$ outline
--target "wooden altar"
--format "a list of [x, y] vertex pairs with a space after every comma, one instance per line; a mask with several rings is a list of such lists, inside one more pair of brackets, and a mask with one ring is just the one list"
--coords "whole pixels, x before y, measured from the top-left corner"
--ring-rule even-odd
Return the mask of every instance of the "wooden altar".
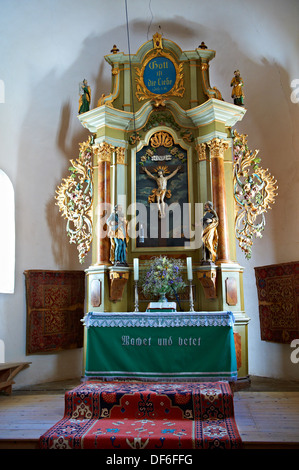
[[[88, 185], [82, 197], [80, 210], [74, 219], [77, 232], [70, 232], [72, 242], [78, 232], [77, 242], [81, 261], [88, 250], [92, 248], [92, 264], [86, 271], [87, 287], [86, 312], [98, 317], [134, 311], [135, 287], [139, 290], [139, 316], [143, 315], [151, 298], [142, 298], [140, 282], [134, 281], [133, 260], [138, 258], [140, 273], [144, 271], [146, 262], [153, 256], [163, 254], [186, 262], [186, 258], [192, 258], [192, 281], [195, 311], [215, 313], [231, 311], [234, 317], [233, 331], [238, 341], [239, 361], [238, 378], [246, 378], [248, 374], [247, 331], [249, 319], [245, 312], [243, 296], [243, 268], [236, 262], [236, 243], [234, 230], [233, 159], [232, 149], [233, 145], [232, 128], [245, 114], [246, 108], [224, 101], [218, 88], [210, 86], [209, 73], [210, 62], [215, 56], [215, 51], [202, 44], [194, 50], [182, 51], [178, 45], [157, 33], [134, 54], [121, 53], [115, 45], [105, 59], [111, 67], [112, 77], [111, 93], [100, 97], [95, 107], [78, 116], [79, 121], [90, 133], [89, 141], [81, 145], [80, 158], [74, 166], [73, 175], [82, 174], [81, 183]], [[204, 264], [204, 250], [196, 228], [200, 222], [200, 208], [209, 200], [218, 214], [218, 245], [215, 262]], [[120, 205], [130, 226], [130, 235], [126, 241], [126, 263], [115, 263], [112, 241], [107, 229], [107, 217]], [[85, 360], [90, 361], [89, 343], [92, 329], [85, 327]], [[188, 294], [180, 299], [181, 311], [176, 315], [187, 314], [190, 309]], [[160, 192], [156, 175], [164, 175], [165, 188]], [[107, 343], [101, 355], [110, 357], [111, 347]], [[152, 222], [155, 206], [158, 224]], [[90, 196], [90, 204], [86, 205], [86, 190]]]
[[130, 312], [89, 314], [85, 317], [84, 323], [87, 330], [87, 340], [85, 378], [110, 379], [134, 379], [156, 381], [214, 381], [220, 380], [235, 381], [237, 377], [237, 365], [233, 332], [234, 316], [229, 312], [219, 312], [215, 313], [205, 312], [180, 313], [176, 312], [150, 312], [142, 313]]

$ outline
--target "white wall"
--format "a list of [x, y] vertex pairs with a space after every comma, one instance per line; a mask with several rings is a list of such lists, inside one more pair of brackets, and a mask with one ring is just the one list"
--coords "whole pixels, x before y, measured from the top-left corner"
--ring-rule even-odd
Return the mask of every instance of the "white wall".
[[[92, 107], [101, 95], [110, 92], [110, 67], [103, 58], [115, 43], [121, 51], [128, 53], [125, 1], [71, 0], [2, 0], [0, 17], [1, 85], [0, 118], [0, 168], [7, 173], [15, 188], [16, 212], [16, 282], [14, 294], [0, 294], [0, 338], [5, 341], [5, 361], [32, 360], [32, 365], [16, 377], [17, 385], [64, 379], [80, 376], [82, 350], [65, 351], [58, 354], [25, 356], [26, 317], [24, 275], [24, 269], [80, 269], [76, 247], [69, 245], [65, 232], [65, 224], [54, 203], [55, 188], [68, 173], [69, 159], [77, 157], [79, 143], [88, 136], [77, 120], [78, 95], [78, 83], [86, 77], [92, 89]], [[209, 48], [216, 50], [216, 57], [211, 63], [210, 73], [212, 86], [219, 88], [225, 100], [230, 101], [230, 81], [236, 68], [240, 69], [245, 85], [247, 115], [237, 128], [248, 135], [250, 149], [259, 148], [263, 167], [268, 168], [279, 182], [279, 198], [268, 215], [264, 238], [255, 242], [252, 259], [248, 263], [238, 251], [239, 262], [245, 267], [245, 301], [247, 314], [251, 317], [249, 329], [249, 347], [250, 373], [255, 375], [299, 379], [299, 365], [290, 363], [290, 346], [261, 342], [260, 337], [257, 298], [253, 266], [299, 260], [298, 213], [298, 196], [299, 182], [298, 169], [299, 137], [296, 131], [299, 127], [299, 104], [290, 102], [291, 81], [299, 76], [298, 33], [299, 3], [295, 0], [191, 0], [127, 0], [130, 36], [130, 49], [133, 53], [158, 30], [167, 38], [174, 41], [184, 50], [193, 50], [204, 40]], [[5, 221], [1, 221], [1, 230], [5, 229]]]

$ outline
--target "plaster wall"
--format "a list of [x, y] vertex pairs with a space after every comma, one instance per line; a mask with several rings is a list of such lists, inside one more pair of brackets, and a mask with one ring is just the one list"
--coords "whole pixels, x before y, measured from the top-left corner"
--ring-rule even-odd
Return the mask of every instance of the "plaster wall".
[[[245, 104], [248, 112], [236, 129], [248, 135], [250, 149], [260, 148], [261, 164], [278, 179], [279, 196], [268, 216], [263, 239], [255, 241], [252, 259], [247, 262], [238, 248], [238, 260], [244, 268], [245, 309], [251, 320], [249, 327], [249, 366], [250, 374], [299, 380], [299, 365], [290, 361], [291, 346], [261, 342], [254, 272], [254, 266], [299, 260], [298, 194], [299, 190], [298, 158], [299, 148], [299, 104], [291, 100], [291, 82], [299, 77], [298, 32], [299, 4], [296, 0], [200, 0], [150, 0], [127, 0], [127, 12], [125, 1], [84, 0], [1, 0], [0, 9], [1, 92], [0, 107], [0, 167], [10, 178], [15, 190], [16, 212], [16, 260], [15, 293], [0, 295], [0, 338], [5, 343], [5, 361], [32, 361], [31, 366], [16, 377], [16, 386], [77, 377], [81, 374], [82, 350], [63, 351], [57, 354], [25, 356], [26, 320], [24, 269], [83, 269], [78, 261], [76, 246], [69, 244], [65, 230], [65, 222], [60, 215], [54, 201], [55, 188], [68, 173], [69, 160], [78, 156], [78, 143], [86, 139], [88, 133], [77, 120], [78, 100], [78, 83], [87, 77], [92, 90], [92, 108], [102, 94], [110, 92], [111, 69], [103, 57], [116, 44], [121, 51], [129, 53], [126, 19], [128, 13], [130, 48], [132, 54], [157, 31], [180, 46], [182, 50], [193, 50], [204, 40], [209, 48], [216, 50], [216, 57], [210, 64], [211, 86], [218, 87], [226, 101], [230, 101], [230, 83], [234, 70], [238, 68], [245, 82]], [[1, 220], [1, 230], [5, 230], [5, 220]], [[83, 268], [89, 267], [89, 258]]]

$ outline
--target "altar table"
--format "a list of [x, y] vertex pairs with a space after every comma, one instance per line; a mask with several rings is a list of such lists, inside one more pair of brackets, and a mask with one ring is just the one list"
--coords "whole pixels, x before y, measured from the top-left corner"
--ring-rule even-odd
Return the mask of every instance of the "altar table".
[[134, 379], [160, 381], [206, 381], [225, 380], [232, 381], [237, 379], [237, 366], [233, 330], [234, 318], [232, 312], [150, 312], [98, 313], [90, 312], [83, 319], [87, 336], [85, 378], [93, 377], [106, 380], [121, 379]]

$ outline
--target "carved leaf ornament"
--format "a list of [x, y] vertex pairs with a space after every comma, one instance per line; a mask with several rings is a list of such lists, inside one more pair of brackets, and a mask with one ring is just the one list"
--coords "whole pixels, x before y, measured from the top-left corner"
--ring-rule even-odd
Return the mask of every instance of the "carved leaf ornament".
[[258, 150], [253, 151], [249, 150], [247, 143], [247, 136], [243, 134], [238, 134], [235, 129], [233, 137], [233, 150], [234, 156], [233, 171], [234, 197], [236, 209], [235, 220], [235, 235], [244, 254], [247, 259], [251, 259], [253, 240], [254, 236], [260, 238], [265, 227], [265, 213], [275, 201], [277, 186], [277, 182], [273, 176], [266, 170], [262, 169], [259, 165]]
[[93, 169], [92, 165], [93, 157], [93, 150], [90, 136], [87, 142], [79, 144], [80, 148], [79, 157], [75, 160], [70, 160], [71, 166], [69, 169], [71, 174], [68, 178], [63, 179], [61, 184], [57, 189], [55, 198], [60, 211], [67, 220], [66, 230], [70, 243], [76, 243], [79, 254], [79, 260], [82, 264], [89, 250], [92, 239], [92, 215], [93, 193]]

